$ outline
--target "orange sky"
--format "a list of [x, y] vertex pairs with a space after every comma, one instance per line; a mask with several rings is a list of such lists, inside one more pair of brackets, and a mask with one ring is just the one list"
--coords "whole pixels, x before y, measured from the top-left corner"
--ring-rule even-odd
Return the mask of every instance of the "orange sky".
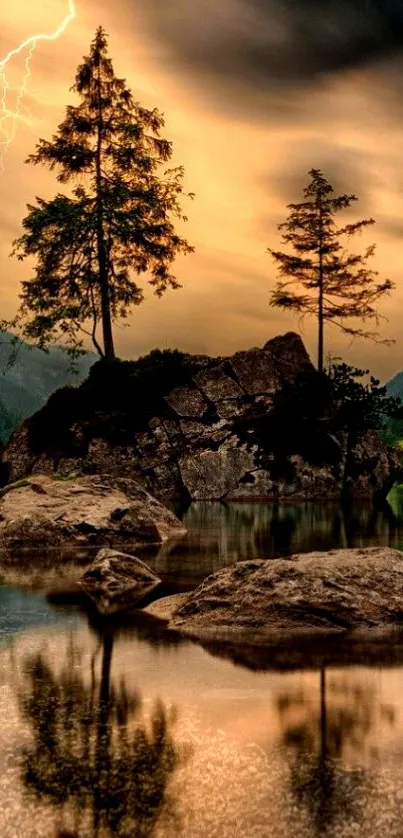
[[[187, 206], [186, 238], [197, 248], [195, 254], [177, 260], [176, 273], [184, 288], [158, 300], [148, 293], [145, 303], [135, 311], [128, 327], [116, 331], [118, 353], [128, 358], [159, 346], [221, 355], [264, 342], [275, 334], [300, 327], [295, 317], [268, 309], [269, 292], [277, 277], [265, 247], [279, 245], [276, 224], [285, 219], [285, 204], [298, 199], [309, 168], [322, 168], [337, 188], [358, 194], [357, 217], [373, 215], [378, 225], [354, 244], [358, 249], [375, 240], [378, 245], [376, 267], [396, 283], [396, 290], [380, 309], [390, 322], [381, 324], [382, 333], [398, 342], [391, 348], [358, 341], [352, 345], [334, 329], [327, 330], [327, 350], [353, 363], [368, 366], [383, 379], [403, 367], [400, 320], [403, 307], [401, 236], [403, 225], [402, 125], [395, 98], [400, 54], [380, 50], [366, 61], [347, 60], [344, 50], [331, 67], [314, 64], [302, 33], [299, 52], [293, 44], [297, 24], [290, 17], [289, 0], [191, 0], [137, 0], [100, 0], [76, 0], [76, 18], [57, 42], [39, 44], [34, 59], [25, 110], [16, 128], [16, 137], [4, 160], [4, 172], [0, 182], [0, 277], [2, 292], [2, 317], [15, 314], [20, 281], [28, 276], [29, 268], [8, 258], [13, 238], [18, 235], [26, 203], [38, 195], [51, 197], [56, 188], [54, 176], [42, 169], [26, 166], [22, 163], [40, 136], [48, 138], [62, 119], [77, 66], [90, 43], [97, 25], [102, 24], [110, 35], [110, 50], [117, 74], [126, 77], [136, 97], [148, 107], [157, 106], [166, 113], [166, 135], [174, 143], [174, 162], [186, 166], [186, 187], [197, 195]], [[0, 58], [33, 32], [54, 30], [67, 12], [68, 0], [5, 0], [0, 9]], [[338, 44], [343, 34], [339, 21], [324, 17], [314, 25], [326, 25], [329, 44]], [[310, 353], [315, 354], [315, 324], [305, 321], [302, 334]], [[10, 64], [10, 85], [18, 85], [23, 73], [22, 57]], [[275, 8], [281, 11], [266, 32], [267, 14]], [[262, 66], [261, 51], [270, 55], [269, 66]], [[285, 60], [292, 47], [292, 66]]]

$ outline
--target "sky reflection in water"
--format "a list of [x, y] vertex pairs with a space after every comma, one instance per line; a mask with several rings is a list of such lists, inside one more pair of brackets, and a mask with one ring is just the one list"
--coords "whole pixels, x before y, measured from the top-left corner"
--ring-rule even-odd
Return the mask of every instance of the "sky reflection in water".
[[[313, 838], [317, 836], [400, 838], [403, 834], [403, 665], [386, 665], [385, 656], [374, 654], [374, 666], [312, 667], [286, 672], [271, 669], [270, 655], [264, 661], [265, 671], [249, 669], [183, 640], [145, 619], [134, 625], [103, 626], [76, 609], [48, 605], [44, 596], [24, 594], [6, 587], [0, 588], [2, 643], [0, 647], [0, 817], [2, 838], [88, 838], [117, 836], [207, 838], [234, 836], [245, 838]], [[339, 544], [386, 543], [403, 547], [403, 523], [397, 498], [393, 509], [346, 512], [330, 506], [303, 509], [242, 506], [232, 508], [194, 507], [188, 512], [189, 537], [170, 553], [161, 551], [153, 561], [186, 579], [236, 559]], [[190, 557], [193, 549], [195, 561], [192, 571]]]

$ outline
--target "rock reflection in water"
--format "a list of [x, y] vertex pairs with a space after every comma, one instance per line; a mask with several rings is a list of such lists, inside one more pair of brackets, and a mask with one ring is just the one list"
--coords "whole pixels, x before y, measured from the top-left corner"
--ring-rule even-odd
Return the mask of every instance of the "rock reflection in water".
[[[152, 835], [159, 819], [163, 817], [172, 821], [176, 817], [174, 803], [167, 790], [169, 781], [179, 762], [173, 739], [174, 711], [168, 711], [161, 700], [155, 704], [148, 724], [143, 720], [141, 694], [129, 694], [123, 681], [117, 689], [111, 686], [111, 671], [113, 647], [113, 633], [105, 631], [98, 650], [93, 656], [91, 685], [87, 687], [80, 669], [80, 655], [73, 643], [63, 669], [57, 674], [41, 652], [26, 660], [23, 681], [18, 693], [21, 711], [31, 730], [33, 743], [24, 753], [22, 772], [24, 784], [39, 799], [55, 807], [59, 822], [57, 835], [92, 836], [135, 836], [146, 838]], [[97, 658], [99, 653], [101, 657], [99, 668]]]
[[403, 492], [397, 488], [389, 497], [389, 501], [377, 507], [367, 504], [341, 505], [337, 502], [317, 503], [229, 503], [193, 503], [184, 515], [184, 522], [188, 530], [187, 536], [177, 543], [163, 545], [158, 552], [143, 551], [142, 555], [164, 578], [181, 574], [184, 578], [196, 583], [207, 574], [233, 562], [259, 558], [271, 558], [298, 552], [333, 549], [339, 547], [351, 547], [388, 545], [397, 549], [403, 549]]
[[[358, 830], [362, 828], [374, 776], [370, 767], [377, 756], [373, 746], [373, 728], [379, 720], [391, 728], [395, 725], [395, 708], [378, 703], [374, 687], [359, 681], [355, 683], [348, 678], [338, 677], [322, 668], [318, 676], [319, 700], [315, 705], [303, 689], [281, 692], [276, 699], [281, 731], [281, 743], [287, 752], [289, 765], [289, 790], [298, 808], [306, 812], [311, 835], [319, 836], [333, 836], [338, 828], [348, 829], [349, 825]], [[364, 758], [367, 743], [372, 743], [369, 764], [366, 768]]]
[[[163, 580], [184, 590], [198, 584], [209, 574], [231, 563], [257, 558], [272, 558], [293, 553], [337, 548], [386, 545], [403, 551], [403, 490], [395, 489], [383, 505], [378, 508], [365, 503], [347, 507], [336, 503], [230, 503], [193, 503], [184, 514], [184, 523], [188, 531], [185, 537], [168, 541], [159, 547], [137, 548], [135, 553], [152, 567]], [[80, 551], [70, 555], [23, 554], [0, 558], [0, 574], [8, 584], [56, 592], [75, 591], [84, 567], [95, 557], [93, 551]]]

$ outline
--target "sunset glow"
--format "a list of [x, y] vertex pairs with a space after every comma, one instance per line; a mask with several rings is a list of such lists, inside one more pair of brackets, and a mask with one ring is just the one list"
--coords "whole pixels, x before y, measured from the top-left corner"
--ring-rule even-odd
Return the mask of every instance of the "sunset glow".
[[[354, 192], [359, 197], [353, 213], [355, 218], [375, 217], [375, 227], [354, 244], [358, 251], [374, 241], [378, 245], [373, 267], [396, 283], [396, 290], [381, 303], [381, 332], [397, 342], [391, 349], [359, 340], [353, 343], [329, 328], [328, 350], [385, 378], [401, 367], [400, 310], [403, 303], [401, 237], [403, 201], [401, 182], [401, 130], [396, 83], [399, 76], [400, 46], [388, 51], [374, 27], [374, 54], [364, 59], [352, 41], [361, 28], [344, 21], [335, 7], [334, 30], [341, 30], [334, 57], [321, 52], [324, 20], [316, 17], [306, 37], [300, 32], [299, 8], [288, 1], [259, 0], [253, 15], [247, 0], [228, 0], [219, 7], [205, 0], [192, 4], [179, 0], [173, 5], [156, 0], [81, 1], [79, 5], [60, 0], [14, 0], [0, 9], [1, 148], [4, 170], [1, 180], [0, 263], [4, 317], [12, 317], [18, 303], [19, 286], [31, 269], [9, 258], [13, 239], [19, 235], [27, 204], [37, 195], [50, 198], [57, 190], [55, 174], [23, 163], [41, 137], [50, 140], [75, 97], [68, 89], [99, 25], [106, 29], [116, 75], [126, 78], [135, 98], [147, 107], [157, 107], [165, 113], [165, 136], [173, 142], [174, 164], [185, 166], [186, 186], [196, 199], [184, 208], [189, 218], [185, 235], [196, 248], [193, 256], [177, 260], [174, 271], [183, 287], [158, 301], [148, 290], [146, 302], [135, 311], [128, 328], [117, 330], [117, 344], [122, 357], [138, 356], [158, 345], [223, 355], [251, 345], [261, 345], [275, 334], [299, 328], [311, 354], [315, 351], [315, 323], [269, 309], [269, 294], [276, 280], [276, 269], [265, 249], [279, 245], [277, 225], [286, 219], [286, 204], [299, 199], [310, 167], [320, 167], [338, 191]], [[283, 34], [273, 41], [273, 31]]]

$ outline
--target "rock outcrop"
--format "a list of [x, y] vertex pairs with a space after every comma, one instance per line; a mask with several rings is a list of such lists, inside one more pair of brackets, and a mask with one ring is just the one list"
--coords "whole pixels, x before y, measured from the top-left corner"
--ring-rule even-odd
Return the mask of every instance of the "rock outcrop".
[[105, 473], [133, 478], [163, 502], [182, 496], [192, 500], [337, 499], [346, 491], [355, 496], [371, 498], [377, 495], [385, 497], [402, 470], [398, 454], [383, 444], [376, 432], [368, 431], [349, 451], [346, 434], [320, 428], [321, 453], [318, 457], [318, 436], [313, 432], [309, 445], [301, 445], [296, 427], [289, 430], [286, 448], [270, 430], [264, 442], [256, 431], [260, 424], [276, 414], [276, 400], [283, 387], [292, 387], [302, 373], [313, 373], [313, 367], [301, 339], [293, 332], [267, 342], [263, 347], [240, 352], [229, 358], [209, 358], [205, 356], [183, 356], [179, 379], [174, 386], [164, 384], [164, 370], [156, 366], [153, 381], [162, 391], [157, 399], [147, 386], [130, 394], [131, 381], [137, 386], [137, 371], [127, 373], [127, 379], [114, 389], [109, 404], [103, 398], [104, 383], [100, 374], [96, 385], [94, 369], [85, 385], [60, 397], [60, 404], [33, 416], [12, 436], [2, 456], [2, 468], [9, 482], [37, 473]]
[[185, 529], [175, 515], [134, 481], [126, 478], [116, 478], [105, 475], [89, 475], [67, 479], [56, 479], [47, 475], [36, 475], [4, 489], [0, 501], [0, 549], [15, 550], [38, 548], [45, 549], [64, 549], [70, 546], [126, 545], [135, 546], [160, 543], [171, 537], [184, 535]]
[[174, 612], [169, 626], [190, 635], [205, 638], [231, 638], [243, 636], [249, 643], [252, 637], [263, 639], [302, 634], [340, 634], [358, 630], [365, 631], [393, 626], [403, 627], [403, 553], [392, 548], [377, 548], [336, 550], [330, 552], [295, 555], [286, 560], [256, 560], [238, 563], [209, 576]]
[[136, 557], [107, 548], [103, 548], [98, 553], [95, 559], [86, 570], [80, 580], [81, 587], [94, 603], [99, 613], [104, 616], [110, 615], [129, 607], [138, 605], [154, 592], [161, 584], [159, 577], [143, 562]]

